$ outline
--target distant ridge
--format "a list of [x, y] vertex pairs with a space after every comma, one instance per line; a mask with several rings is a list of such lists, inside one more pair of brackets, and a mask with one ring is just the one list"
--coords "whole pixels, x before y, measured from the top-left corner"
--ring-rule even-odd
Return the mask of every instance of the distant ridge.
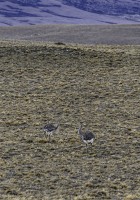
[[93, 24], [91, 25], [98, 24], [140, 24], [140, 1], [138, 0], [132, 1], [134, 0], [128, 0], [124, 1], [122, 0], [118, 1], [114, 0], [107, 1], [107, 0], [77, 0], [35, 0], [10, 0], [6, 1], [2, 0], [0, 2], [0, 26], [16, 26], [44, 24], [81, 24], [88, 25]]
[[106, 14], [118, 16], [123, 15], [140, 15], [140, 1], [138, 0], [77, 0], [57, 0], [64, 3], [67, 5], [74, 6], [80, 9], [82, 9], [90, 12], [102, 14]]

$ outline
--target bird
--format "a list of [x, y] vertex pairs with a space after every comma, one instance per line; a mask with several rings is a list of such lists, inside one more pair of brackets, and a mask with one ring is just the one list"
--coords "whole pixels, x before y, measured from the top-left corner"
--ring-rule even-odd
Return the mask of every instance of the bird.
[[51, 135], [52, 135], [60, 130], [58, 130], [59, 128], [59, 124], [53, 125], [55, 124], [50, 123], [46, 125], [45, 125], [43, 129], [45, 133], [45, 137], [46, 137], [46, 133], [47, 134], [49, 138], [49, 143], [51, 139]]
[[82, 131], [82, 124], [81, 122], [78, 130], [78, 133], [81, 139], [86, 145], [87, 153], [88, 151], [88, 144], [89, 144], [93, 145], [94, 139], [95, 141], [95, 136], [92, 132], [88, 130], [85, 132]]

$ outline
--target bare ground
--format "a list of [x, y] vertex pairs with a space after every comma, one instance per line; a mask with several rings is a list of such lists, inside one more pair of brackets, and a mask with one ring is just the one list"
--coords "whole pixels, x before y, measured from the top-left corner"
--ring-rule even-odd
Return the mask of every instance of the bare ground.
[[[136, 200], [140, 199], [140, 184], [139, 175], [140, 162], [139, 158], [140, 114], [140, 78], [139, 60], [140, 54], [140, 46], [90, 46], [92, 47], [65, 45], [53, 45], [39, 43], [15, 42], [0, 42], [1, 95], [1, 105], [0, 109], [1, 121], [0, 144], [0, 199], [47, 199], [51, 200], [60, 199], [85, 200], [89, 199], [104, 200], [110, 199], [115, 200]], [[96, 139], [93, 147], [87, 155], [84, 144], [82, 144], [78, 136], [77, 131], [80, 121], [84, 122], [84, 129], [89, 129], [96, 134]], [[60, 121], [60, 132], [52, 137], [52, 141], [49, 143], [47, 138], [45, 138], [42, 128], [48, 121], [53, 122]]]

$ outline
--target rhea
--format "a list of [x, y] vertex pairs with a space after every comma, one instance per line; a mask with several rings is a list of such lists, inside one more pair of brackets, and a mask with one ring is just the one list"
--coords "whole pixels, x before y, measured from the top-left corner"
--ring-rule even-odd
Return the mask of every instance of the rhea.
[[59, 126], [59, 124], [53, 125], [55, 124], [50, 123], [50, 124], [45, 125], [43, 131], [44, 129], [45, 135], [45, 136], [48, 135], [49, 139], [49, 143], [51, 139], [51, 137], [54, 133], [58, 132]]
[[86, 145], [87, 153], [88, 151], [88, 144], [94, 145], [93, 144], [93, 143], [95, 139], [95, 135], [90, 131], [89, 130], [84, 132], [82, 130], [82, 125], [81, 122], [78, 130], [78, 133], [81, 139]]

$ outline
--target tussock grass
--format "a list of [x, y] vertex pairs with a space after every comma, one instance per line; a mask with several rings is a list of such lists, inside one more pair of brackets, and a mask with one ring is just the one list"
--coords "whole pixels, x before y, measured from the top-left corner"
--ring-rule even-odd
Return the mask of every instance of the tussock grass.
[[[80, 45], [57, 45], [41, 43], [13, 42], [0, 42], [0, 52], [1, 60], [0, 64], [1, 76], [1, 104], [0, 111], [1, 115], [0, 150], [0, 194], [3, 199], [94, 199], [136, 199], [139, 194], [139, 178], [138, 174], [139, 166], [138, 158], [139, 148], [139, 139], [140, 127], [139, 125], [140, 111], [139, 103], [140, 85], [139, 79], [140, 75], [139, 66], [140, 46], [92, 46], [88, 47]], [[84, 122], [84, 129], [89, 129], [96, 134], [96, 140], [92, 149], [89, 149], [88, 156], [85, 148], [78, 137], [77, 130], [80, 121]], [[53, 135], [51, 144], [45, 137], [42, 129], [45, 124], [45, 122], [55, 122], [60, 121], [60, 134]]]

